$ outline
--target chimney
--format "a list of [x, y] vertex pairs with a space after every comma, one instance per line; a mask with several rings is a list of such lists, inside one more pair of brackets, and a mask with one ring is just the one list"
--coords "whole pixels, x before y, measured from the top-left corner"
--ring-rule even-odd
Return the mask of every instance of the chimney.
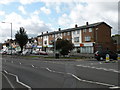
[[48, 32], [49, 31], [45, 32], [48, 33]]
[[89, 23], [87, 21], [86, 23], [87, 27]]
[[75, 26], [76, 29], [78, 27], [76, 23]]
[[61, 31], [61, 28], [58, 28], [59, 31]]
[[42, 34], [43, 36], [43, 31]]

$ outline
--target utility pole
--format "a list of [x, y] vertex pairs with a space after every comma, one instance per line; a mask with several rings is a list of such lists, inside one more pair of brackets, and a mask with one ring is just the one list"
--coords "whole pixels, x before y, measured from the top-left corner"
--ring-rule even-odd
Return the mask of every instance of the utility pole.
[[54, 32], [54, 58], [56, 55], [56, 46], [55, 35], [55, 30]]
[[12, 54], [12, 21], [11, 23], [7, 22], [1, 22], [3, 23], [7, 23], [11, 24], [11, 56]]

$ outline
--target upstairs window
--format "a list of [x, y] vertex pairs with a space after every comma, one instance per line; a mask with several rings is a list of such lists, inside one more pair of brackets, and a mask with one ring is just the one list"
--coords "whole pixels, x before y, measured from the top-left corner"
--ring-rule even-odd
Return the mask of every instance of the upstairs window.
[[73, 33], [74, 34], [76, 34], [74, 30]]
[[91, 41], [91, 37], [90, 36], [86, 36], [85, 39], [85, 41]]
[[88, 30], [84, 29], [83, 32], [86, 32]]
[[64, 36], [66, 36], [66, 32], [65, 31]]
[[74, 37], [74, 42], [79, 42], [79, 37]]
[[67, 35], [70, 35], [70, 32], [67, 32]]
[[79, 32], [81, 31], [77, 30], [77, 34], [81, 33]]
[[92, 28], [89, 28], [89, 32], [92, 32]]

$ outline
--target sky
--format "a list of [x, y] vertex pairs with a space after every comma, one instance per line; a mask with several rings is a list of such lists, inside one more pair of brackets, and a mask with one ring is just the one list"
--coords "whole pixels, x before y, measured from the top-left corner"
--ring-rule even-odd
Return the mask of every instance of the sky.
[[[58, 28], [64, 29], [76, 27], [75, 26], [76, 23], [79, 26], [85, 25], [87, 21], [90, 24], [98, 22], [105, 22], [109, 25], [112, 26], [112, 35], [117, 34], [118, 32], [118, 2], [119, 0], [77, 0], [0, 0], [0, 44], [2, 41], [2, 43], [6, 40], [11, 38], [11, 24], [9, 23], [12, 23], [12, 34], [13, 40], [16, 33], [20, 28], [20, 27], [24, 27], [29, 37], [29, 38], [38, 36], [39, 35], [43, 32], [49, 31], [49, 32], [58, 30]], [[7, 23], [2, 23], [2, 22], [6, 22]]]

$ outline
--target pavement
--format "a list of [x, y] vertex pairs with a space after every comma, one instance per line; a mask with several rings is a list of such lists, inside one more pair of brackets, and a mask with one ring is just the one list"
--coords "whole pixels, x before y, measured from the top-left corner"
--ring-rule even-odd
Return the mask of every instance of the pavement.
[[[28, 88], [29, 90], [33, 88], [103, 88], [114, 89], [119, 88], [118, 77], [118, 75], [120, 72], [118, 68], [118, 65], [119, 61], [117, 62], [112, 62], [106, 63], [103, 61], [98, 61], [93, 59], [83, 60], [74, 60], [70, 61], [62, 60], [61, 61], [55, 60], [51, 61], [46, 59], [41, 58], [37, 59], [31, 58], [28, 59], [24, 58], [18, 59], [20, 58], [7, 57], [3, 57], [2, 62], [2, 68], [3, 72], [8, 78], [11, 82], [16, 88]], [[6, 84], [3, 84], [3, 87], [10, 87], [10, 85], [6, 83]], [[7, 81], [4, 76], [3, 79]], [[15, 77], [19, 78], [18, 79], [17, 81]], [[4, 81], [2, 82], [4, 83]]]

